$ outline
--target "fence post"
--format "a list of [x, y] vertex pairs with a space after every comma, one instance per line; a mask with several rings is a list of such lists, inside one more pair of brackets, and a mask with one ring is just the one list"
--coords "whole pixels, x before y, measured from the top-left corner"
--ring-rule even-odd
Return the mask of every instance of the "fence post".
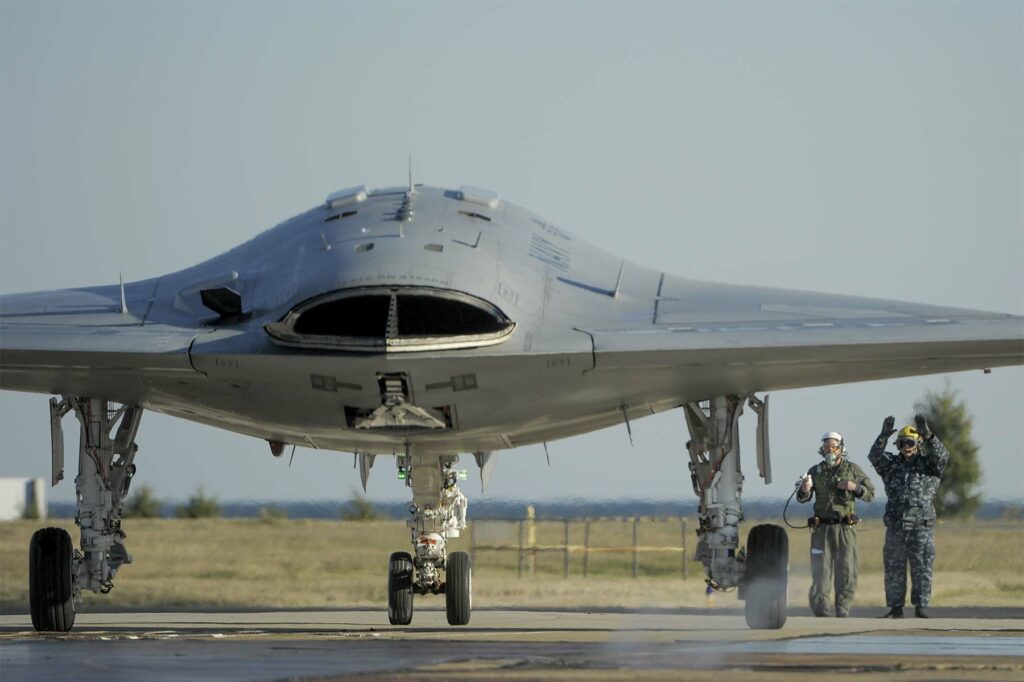
[[583, 576], [586, 578], [589, 572], [590, 544], [590, 535], [591, 521], [587, 519], [584, 526], [583, 551]]
[[568, 579], [570, 574], [570, 520], [566, 519], [564, 522], [564, 568], [563, 572], [564, 578]]
[[637, 517], [632, 518], [633, 524], [632, 534], [633, 552], [633, 563], [632, 572], [633, 578], [638, 578], [639, 556], [639, 552], [638, 548], [639, 544], [639, 518]]
[[526, 510], [527, 514], [527, 542], [530, 549], [529, 558], [529, 571], [530, 577], [535, 577], [536, 552], [535, 509], [533, 505], [528, 505]]
[[682, 571], [684, 579], [688, 578], [688, 562], [686, 541], [687, 535], [687, 524], [685, 516], [681, 521], [681, 539]]
[[519, 523], [519, 534], [518, 532], [519, 548], [518, 577], [522, 578], [523, 573], [524, 553], [524, 540], [525, 534], [524, 530], [525, 522], [521, 520]]

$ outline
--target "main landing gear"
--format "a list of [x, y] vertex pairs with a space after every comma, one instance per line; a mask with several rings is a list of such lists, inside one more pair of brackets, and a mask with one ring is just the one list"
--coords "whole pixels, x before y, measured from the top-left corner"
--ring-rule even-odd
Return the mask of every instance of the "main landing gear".
[[76, 523], [81, 529], [80, 541], [81, 551], [74, 550], [69, 533], [61, 528], [44, 528], [36, 531], [31, 540], [29, 555], [30, 608], [33, 625], [37, 631], [68, 632], [75, 622], [76, 605], [81, 602], [84, 589], [105, 594], [113, 588], [113, 579], [122, 565], [131, 563], [132, 559], [124, 546], [125, 534], [121, 528], [121, 505], [127, 494], [136, 469], [133, 460], [138, 449], [135, 438], [142, 414], [142, 408], [124, 406], [113, 411], [106, 400], [66, 397], [61, 401], [51, 400], [51, 414], [54, 484], [63, 478], [63, 435], [60, 422], [64, 414], [73, 410], [81, 425], [78, 474], [75, 480], [77, 503]]
[[[744, 476], [740, 467], [738, 421], [749, 396], [717, 396], [706, 402], [684, 404], [684, 411], [691, 439], [686, 446], [691, 460], [689, 467], [694, 491], [700, 500], [697, 557], [707, 569], [706, 583], [712, 588], [722, 591], [738, 588], [738, 597], [745, 601], [745, 613], [748, 626], [755, 629], [779, 629], [785, 624], [788, 593], [788, 536], [781, 526], [767, 524], [756, 526], [749, 531], [746, 550], [739, 548], [739, 523], [743, 518], [741, 499]], [[758, 462], [760, 475], [769, 483], [771, 479], [767, 437], [767, 395], [763, 401], [751, 395], [748, 403], [758, 415]]]
[[448, 624], [456, 626], [469, 624], [472, 606], [472, 561], [467, 553], [459, 551], [447, 553], [447, 538], [457, 536], [466, 526], [467, 499], [457, 487], [457, 472], [452, 469], [459, 456], [418, 455], [408, 452], [397, 459], [400, 474], [405, 476], [407, 485], [413, 489], [413, 503], [409, 509], [412, 518], [407, 521], [415, 553], [396, 552], [391, 555], [388, 565], [388, 614], [391, 625], [408, 625], [412, 620], [415, 594], [445, 594]]

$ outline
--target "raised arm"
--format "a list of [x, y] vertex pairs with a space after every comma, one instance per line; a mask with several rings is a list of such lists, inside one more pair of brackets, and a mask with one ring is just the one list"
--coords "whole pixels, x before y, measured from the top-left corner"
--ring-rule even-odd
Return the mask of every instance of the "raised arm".
[[949, 458], [948, 450], [939, 438], [931, 432], [924, 415], [919, 414], [914, 417], [919, 434], [923, 437], [925, 447], [921, 449], [921, 454], [925, 459], [930, 474], [941, 477]]
[[885, 453], [885, 448], [889, 438], [895, 433], [895, 418], [889, 415], [883, 422], [882, 428], [878, 437], [873, 444], [868, 456], [869, 461], [880, 476], [885, 477], [887, 474], [891, 464]]

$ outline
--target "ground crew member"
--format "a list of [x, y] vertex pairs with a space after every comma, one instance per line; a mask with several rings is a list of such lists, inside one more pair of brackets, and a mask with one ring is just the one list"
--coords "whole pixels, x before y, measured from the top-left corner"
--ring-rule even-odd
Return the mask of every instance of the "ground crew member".
[[[857, 537], [855, 527], [859, 520], [854, 513], [856, 499], [871, 501], [874, 497], [874, 486], [860, 467], [848, 459], [842, 436], [834, 431], [823, 435], [819, 452], [824, 460], [809, 469], [801, 482], [795, 498], [803, 504], [814, 496], [814, 516], [807, 522], [812, 531], [810, 564], [812, 571], [812, 584], [809, 595], [810, 608], [816, 616], [848, 617], [857, 584]], [[832, 597], [833, 586], [835, 590], [834, 604]]]
[[882, 478], [888, 498], [884, 518], [886, 534], [883, 552], [885, 579], [886, 604], [890, 609], [885, 618], [903, 618], [908, 562], [911, 578], [911, 602], [915, 607], [915, 616], [927, 619], [926, 609], [930, 600], [935, 552], [934, 533], [936, 514], [933, 503], [949, 454], [945, 446], [930, 430], [925, 417], [919, 414], [915, 417], [916, 427], [906, 426], [899, 431], [896, 441], [899, 454], [885, 453], [885, 446], [895, 430], [895, 420], [891, 415], [884, 420], [882, 430], [870, 451], [869, 460]]

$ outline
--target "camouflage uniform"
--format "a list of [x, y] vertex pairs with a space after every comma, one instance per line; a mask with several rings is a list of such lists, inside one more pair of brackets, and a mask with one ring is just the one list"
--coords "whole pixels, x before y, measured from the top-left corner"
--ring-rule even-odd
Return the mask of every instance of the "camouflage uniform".
[[[824, 461], [810, 468], [807, 473], [812, 479], [813, 489], [805, 493], [799, 489], [795, 499], [804, 504], [814, 495], [814, 517], [820, 521], [816, 526], [812, 523], [811, 554], [812, 584], [809, 595], [810, 608], [816, 616], [848, 615], [857, 585], [857, 537], [855, 527], [842, 521], [853, 514], [856, 500], [871, 501], [874, 497], [874, 486], [861, 467], [845, 458], [835, 467], [829, 467]], [[855, 491], [838, 490], [837, 485], [843, 481], [854, 481], [858, 486]], [[835, 589], [834, 612], [832, 600], [833, 584]]]
[[869, 454], [869, 460], [882, 478], [888, 498], [884, 518], [886, 534], [883, 552], [886, 600], [888, 608], [902, 608], [905, 604], [907, 568], [909, 562], [912, 585], [911, 604], [922, 608], [928, 606], [931, 594], [933, 565], [935, 555], [934, 530], [936, 516], [933, 501], [949, 456], [947, 449], [939, 439], [934, 437], [919, 444], [918, 452], [907, 460], [902, 455], [885, 452], [886, 440], [876, 441]]

